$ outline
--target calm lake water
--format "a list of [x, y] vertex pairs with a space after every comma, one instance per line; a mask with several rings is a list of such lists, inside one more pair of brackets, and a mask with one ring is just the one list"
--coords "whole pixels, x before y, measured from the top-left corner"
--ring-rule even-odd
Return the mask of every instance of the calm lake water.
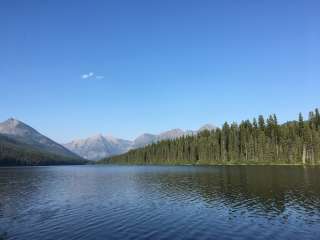
[[0, 168], [0, 239], [67, 239], [217, 239], [320, 239], [320, 168], [287, 167], [239, 166], [222, 167], [164, 166], [57, 166], [55, 167], [32, 167]]

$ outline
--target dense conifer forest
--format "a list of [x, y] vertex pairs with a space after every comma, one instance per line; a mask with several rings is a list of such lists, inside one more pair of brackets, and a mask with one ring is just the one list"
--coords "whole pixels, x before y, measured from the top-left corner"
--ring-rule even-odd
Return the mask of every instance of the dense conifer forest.
[[239, 124], [235, 123], [230, 124], [226, 122], [221, 128], [217, 128], [211, 131], [206, 130], [192, 136], [186, 136], [173, 140], [162, 141], [145, 147], [140, 149], [132, 150], [125, 154], [105, 159], [100, 163], [133, 164], [307, 164], [309, 165], [320, 164], [320, 119], [319, 110], [315, 108], [315, 111], [310, 112], [307, 120], [304, 120], [300, 112], [298, 120], [279, 124], [276, 115], [270, 115], [266, 120], [262, 115], [256, 119], [243, 121]]

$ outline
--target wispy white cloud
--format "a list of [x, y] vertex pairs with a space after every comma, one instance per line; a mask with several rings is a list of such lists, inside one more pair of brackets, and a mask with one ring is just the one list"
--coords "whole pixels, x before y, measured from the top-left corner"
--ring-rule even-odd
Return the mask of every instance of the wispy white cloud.
[[90, 73], [84, 74], [80, 77], [83, 79], [104, 79], [104, 76], [100, 75], [94, 75], [96, 74], [92, 72], [88, 72]]
[[95, 73], [91, 72], [87, 74], [83, 74], [82, 77], [81, 75], [82, 79], [86, 79], [91, 78], [95, 75], [93, 74]]

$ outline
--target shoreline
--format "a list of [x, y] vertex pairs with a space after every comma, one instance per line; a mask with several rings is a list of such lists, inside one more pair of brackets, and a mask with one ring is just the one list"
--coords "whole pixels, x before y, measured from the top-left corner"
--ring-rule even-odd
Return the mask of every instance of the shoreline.
[[93, 165], [107, 165], [126, 166], [203, 166], [201, 167], [209, 166], [207, 167], [216, 166], [292, 166], [311, 167], [315, 167], [319, 166], [320, 168], [320, 164], [296, 164], [276, 163], [269, 163], [271, 164], [265, 163], [258, 164], [254, 163], [239, 163], [219, 164], [160, 164], [162, 163], [156, 164], [136, 164], [118, 163], [97, 163]]

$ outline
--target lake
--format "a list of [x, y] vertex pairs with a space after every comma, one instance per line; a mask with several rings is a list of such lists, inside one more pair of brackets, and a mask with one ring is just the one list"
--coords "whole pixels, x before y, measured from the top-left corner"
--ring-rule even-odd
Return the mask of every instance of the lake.
[[0, 168], [0, 239], [30, 239], [34, 240], [57, 239], [214, 239], [320, 239], [320, 168], [315, 167], [311, 168], [282, 166], [214, 166], [210, 167], [180, 166], [107, 166], [65, 166]]

